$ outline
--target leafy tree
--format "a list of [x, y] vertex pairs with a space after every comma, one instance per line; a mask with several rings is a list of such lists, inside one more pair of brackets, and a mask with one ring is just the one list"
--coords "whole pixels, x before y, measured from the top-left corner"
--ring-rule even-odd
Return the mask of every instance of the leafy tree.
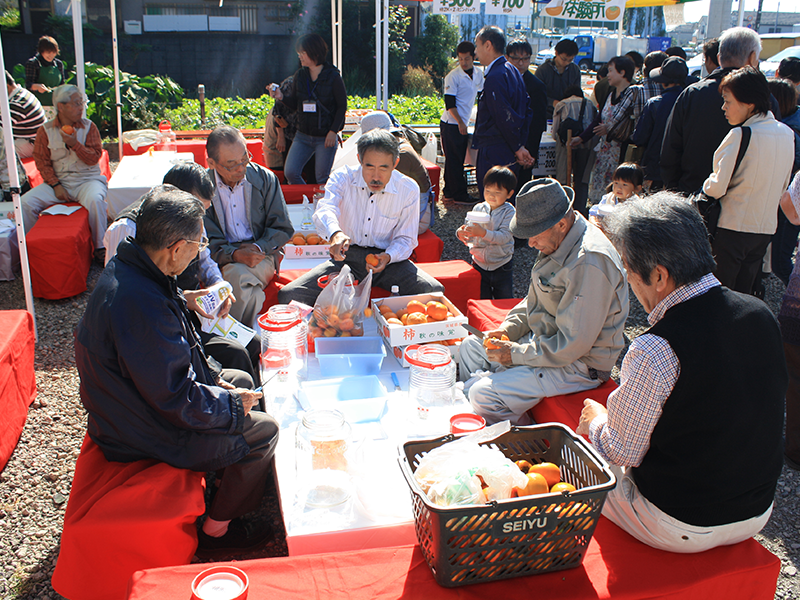
[[447, 74], [451, 59], [454, 55], [459, 39], [459, 34], [457, 26], [448, 23], [444, 15], [436, 14], [430, 14], [426, 16], [423, 34], [415, 39], [415, 43], [418, 60], [422, 65], [426, 65], [435, 77], [442, 78]]
[[389, 6], [389, 85], [390, 91], [398, 90], [401, 84], [405, 65], [405, 56], [410, 47], [409, 43], [405, 40], [405, 35], [411, 20], [406, 6]]

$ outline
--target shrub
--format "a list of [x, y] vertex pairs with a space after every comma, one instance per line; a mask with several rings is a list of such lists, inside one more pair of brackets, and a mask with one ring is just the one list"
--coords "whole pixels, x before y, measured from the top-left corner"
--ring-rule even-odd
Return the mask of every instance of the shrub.
[[421, 67], [408, 66], [403, 75], [403, 91], [410, 96], [433, 96], [438, 93], [428, 69]]

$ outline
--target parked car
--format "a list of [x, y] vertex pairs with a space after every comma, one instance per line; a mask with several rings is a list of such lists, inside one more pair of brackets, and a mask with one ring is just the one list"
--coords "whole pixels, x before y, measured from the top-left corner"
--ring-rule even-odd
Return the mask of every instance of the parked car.
[[555, 51], [551, 48], [547, 48], [538, 52], [534, 60], [534, 65], [541, 66], [548, 59], [552, 59], [555, 55]]
[[705, 62], [705, 57], [703, 53], [701, 53], [686, 61], [689, 72], [689, 75], [700, 78], [704, 77], [708, 74], [705, 70], [704, 66]]
[[774, 77], [781, 61], [786, 58], [793, 57], [800, 58], [800, 45], [786, 48], [780, 52], [760, 62], [760, 68], [766, 77]]

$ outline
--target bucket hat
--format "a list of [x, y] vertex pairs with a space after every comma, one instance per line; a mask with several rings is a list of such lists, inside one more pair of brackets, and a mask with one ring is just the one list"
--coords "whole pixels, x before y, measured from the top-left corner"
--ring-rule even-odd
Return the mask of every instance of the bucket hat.
[[552, 227], [572, 211], [574, 192], [571, 188], [562, 186], [557, 180], [547, 178], [533, 180], [525, 183], [516, 198], [516, 213], [510, 224], [510, 229], [513, 235], [518, 238], [530, 238], [536, 236]]

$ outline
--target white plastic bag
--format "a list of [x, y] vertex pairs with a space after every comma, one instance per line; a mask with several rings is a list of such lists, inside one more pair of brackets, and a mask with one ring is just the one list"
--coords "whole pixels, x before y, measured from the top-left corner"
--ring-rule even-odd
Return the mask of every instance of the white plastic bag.
[[428, 135], [426, 139], [426, 144], [422, 150], [422, 158], [432, 163], [436, 164], [437, 156], [437, 142], [435, 134], [431, 132]]
[[141, 147], [156, 144], [161, 138], [159, 131], [151, 129], [145, 129], [143, 130], [136, 130], [123, 132], [123, 142], [131, 144], [134, 151]]
[[[356, 285], [349, 266], [344, 265], [338, 275], [332, 275], [315, 302], [312, 316], [309, 322], [309, 335], [311, 339], [325, 335], [335, 337], [339, 337], [346, 333], [350, 336], [363, 336], [364, 309], [369, 305], [371, 287], [372, 271], [369, 272], [362, 282]], [[329, 328], [331, 333], [325, 333]]]

